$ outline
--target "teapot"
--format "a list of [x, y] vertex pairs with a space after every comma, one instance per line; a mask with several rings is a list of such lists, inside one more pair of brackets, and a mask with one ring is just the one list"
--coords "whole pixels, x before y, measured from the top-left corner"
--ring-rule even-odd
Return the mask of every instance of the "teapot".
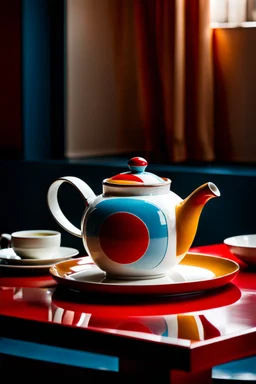
[[[220, 196], [220, 191], [214, 183], [208, 182], [198, 187], [184, 200], [170, 189], [171, 180], [146, 171], [147, 161], [141, 157], [133, 157], [128, 162], [129, 170], [103, 180], [102, 185], [102, 194], [96, 196], [88, 184], [79, 178], [71, 176], [61, 177], [52, 182], [48, 190], [47, 197], [47, 203], [52, 215], [59, 225], [72, 235], [82, 238], [85, 250], [99, 268], [112, 278], [123, 279], [140, 279], [157, 278], [167, 275], [173, 267], [181, 261], [188, 251], [195, 237], [201, 212], [207, 201], [212, 198]], [[81, 220], [81, 229], [74, 226], [66, 217], [59, 206], [58, 195], [59, 187], [66, 182], [75, 187], [81, 194], [85, 200], [86, 207]]]

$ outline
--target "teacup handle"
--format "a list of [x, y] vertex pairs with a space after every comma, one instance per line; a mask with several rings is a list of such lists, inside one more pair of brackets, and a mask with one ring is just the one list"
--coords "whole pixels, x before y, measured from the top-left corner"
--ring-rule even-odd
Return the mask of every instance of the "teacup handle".
[[7, 247], [8, 248], [12, 247], [11, 246], [11, 239], [12, 239], [11, 235], [7, 233], [4, 233], [0, 235], [0, 249], [2, 249], [3, 240], [6, 241]]
[[67, 176], [65, 177], [61, 177], [55, 180], [51, 185], [48, 190], [47, 199], [48, 205], [51, 212], [57, 222], [62, 227], [67, 231], [77, 237], [82, 237], [81, 229], [79, 229], [70, 222], [63, 213], [59, 205], [58, 198], [58, 191], [60, 186], [65, 182], [69, 183], [77, 189], [85, 200], [87, 206], [94, 200], [96, 196], [90, 187], [82, 180], [76, 177]]

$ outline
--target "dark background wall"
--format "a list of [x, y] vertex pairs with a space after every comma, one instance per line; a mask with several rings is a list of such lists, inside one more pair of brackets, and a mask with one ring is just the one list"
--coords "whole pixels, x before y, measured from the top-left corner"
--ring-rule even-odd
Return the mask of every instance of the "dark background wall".
[[21, 38], [21, 0], [2, 1], [0, 7], [0, 45], [1, 49], [0, 72], [0, 82], [1, 86], [0, 97], [0, 131], [1, 135], [0, 144], [0, 156], [2, 159], [5, 155], [16, 157], [20, 156], [22, 149], [22, 102], [21, 91], [22, 87], [21, 68], [22, 55]]
[[[42, 162], [0, 161], [1, 186], [0, 191], [1, 210], [0, 219], [0, 233], [26, 229], [59, 229], [62, 234], [62, 245], [78, 248], [81, 253], [85, 253], [81, 239], [67, 233], [56, 223], [48, 208], [46, 196], [50, 185], [58, 176], [75, 176], [81, 178], [92, 188], [96, 195], [102, 193], [102, 179], [127, 170], [126, 159], [115, 160], [97, 159], [89, 159], [83, 162], [54, 161]], [[221, 197], [209, 201], [202, 212], [197, 233], [193, 246], [223, 242], [226, 237], [239, 234], [256, 233], [255, 221], [256, 215], [255, 197], [256, 193], [256, 170], [249, 167], [194, 167], [150, 165], [147, 170], [162, 176], [169, 177], [172, 181], [171, 189], [183, 198], [190, 194], [193, 190], [205, 182], [212, 181], [217, 185], [221, 193]], [[80, 227], [80, 221], [85, 207], [83, 200], [78, 192], [68, 184], [63, 184], [59, 192], [60, 204], [64, 212], [73, 224]]]
[[[57, 160], [64, 157], [65, 125], [65, 0], [12, 0], [1, 3], [0, 22], [0, 39], [1, 45], [0, 78], [1, 82], [0, 103], [0, 173], [1, 177], [0, 198], [1, 203], [0, 216], [0, 233], [33, 228], [55, 228], [62, 232], [62, 245], [78, 248], [84, 254], [82, 241], [61, 229], [51, 215], [46, 202], [47, 190], [54, 179], [60, 176], [76, 176], [86, 181], [96, 194], [102, 193], [102, 179], [127, 170], [126, 163], [128, 159], [104, 158], [77, 161]], [[172, 181], [172, 190], [184, 198], [200, 185], [208, 181], [214, 182], [221, 191], [221, 197], [208, 202], [202, 213], [197, 234], [193, 246], [221, 242], [224, 238], [232, 235], [256, 232], [255, 224], [256, 210], [255, 198], [256, 184], [256, 169], [252, 166], [216, 166], [209, 164], [204, 166], [174, 166], [150, 165], [147, 170], [162, 176], [169, 177]], [[61, 205], [68, 218], [79, 227], [84, 208], [83, 200], [75, 189], [63, 184], [60, 191]]]

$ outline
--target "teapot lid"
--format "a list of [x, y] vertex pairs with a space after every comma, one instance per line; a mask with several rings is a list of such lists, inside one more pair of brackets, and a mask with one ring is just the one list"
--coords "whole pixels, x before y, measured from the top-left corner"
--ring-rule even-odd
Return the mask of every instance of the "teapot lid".
[[120, 173], [108, 179], [104, 180], [104, 183], [110, 184], [131, 186], [142, 185], [140, 186], [155, 185], [162, 185], [168, 183], [170, 179], [160, 177], [152, 173], [144, 171], [149, 163], [143, 158], [141, 157], [133, 157], [127, 163], [130, 170], [126, 172]]

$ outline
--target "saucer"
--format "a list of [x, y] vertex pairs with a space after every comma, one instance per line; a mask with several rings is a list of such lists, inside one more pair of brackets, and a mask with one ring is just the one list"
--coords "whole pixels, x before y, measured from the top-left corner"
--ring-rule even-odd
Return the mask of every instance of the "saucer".
[[89, 256], [61, 262], [50, 267], [49, 271], [53, 278], [61, 285], [77, 291], [109, 294], [146, 295], [174, 295], [194, 293], [220, 287], [232, 281], [239, 271], [239, 265], [235, 262], [231, 260], [214, 256], [189, 252], [178, 265], [174, 267], [170, 273], [164, 277], [139, 280], [123, 280], [111, 279], [107, 277], [105, 272], [98, 268]]
[[42, 266], [47, 267], [64, 260], [69, 259], [74, 256], [78, 255], [79, 251], [77, 249], [66, 247], [60, 247], [58, 253], [51, 257], [42, 259], [30, 259], [18, 258], [13, 249], [12, 248], [0, 249], [0, 266], [3, 267], [33, 267], [33, 268]]

